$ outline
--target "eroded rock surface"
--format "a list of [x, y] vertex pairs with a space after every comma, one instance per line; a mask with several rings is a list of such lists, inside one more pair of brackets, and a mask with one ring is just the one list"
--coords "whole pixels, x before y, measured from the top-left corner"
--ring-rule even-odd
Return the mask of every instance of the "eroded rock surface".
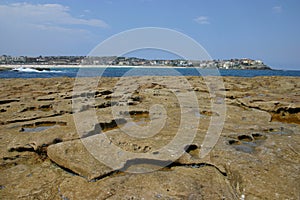
[[93, 78], [75, 80], [71, 78], [33, 79], [0, 79], [0, 195], [1, 199], [298, 199], [300, 194], [300, 82], [298, 77], [259, 77], [253, 78], [223, 77], [224, 84], [218, 84], [214, 77], [129, 77], [125, 78], [102, 78], [99, 82]]

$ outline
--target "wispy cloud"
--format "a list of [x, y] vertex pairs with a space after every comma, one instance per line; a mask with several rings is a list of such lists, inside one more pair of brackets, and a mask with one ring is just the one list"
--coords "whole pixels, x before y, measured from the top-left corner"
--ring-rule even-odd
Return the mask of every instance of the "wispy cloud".
[[95, 42], [99, 40], [99, 33], [98, 29], [104, 29], [109, 26], [102, 20], [94, 18], [90, 18], [85, 16], [78, 16], [74, 14], [69, 7], [59, 4], [40, 4], [24, 3], [6, 4], [0, 3], [0, 22], [1, 26], [0, 51], [6, 54], [33, 55], [37, 55], [48, 54], [57, 55], [59, 54], [64, 55], [76, 52], [88, 52], [91, 44], [93, 45]]
[[75, 17], [71, 15], [69, 7], [58, 4], [40, 4], [18, 3], [13, 4], [5, 5], [0, 5], [0, 21], [9, 21], [16, 22], [24, 24], [33, 24], [39, 26], [60, 26], [63, 28], [64, 25], [84, 25], [94, 27], [105, 28], [109, 26], [102, 20], [98, 19], [84, 19]]
[[200, 24], [204, 25], [205, 24], [210, 24], [209, 19], [207, 16], [200, 16], [196, 18], [193, 20]]
[[283, 9], [282, 10], [282, 6], [276, 6], [272, 7], [273, 12], [276, 13], [282, 13]]

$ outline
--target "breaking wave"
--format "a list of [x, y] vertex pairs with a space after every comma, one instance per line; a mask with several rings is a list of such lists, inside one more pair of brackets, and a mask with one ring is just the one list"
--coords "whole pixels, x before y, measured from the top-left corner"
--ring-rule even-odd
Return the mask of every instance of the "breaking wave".
[[52, 70], [48, 68], [39, 68], [23, 67], [16, 67], [18, 68], [13, 68], [12, 71], [23, 72], [38, 73], [60, 73], [63, 71], [56, 70]]

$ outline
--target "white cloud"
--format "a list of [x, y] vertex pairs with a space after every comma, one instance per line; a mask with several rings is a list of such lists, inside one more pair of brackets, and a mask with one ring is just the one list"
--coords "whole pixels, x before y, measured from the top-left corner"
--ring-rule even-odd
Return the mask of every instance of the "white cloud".
[[88, 52], [92, 46], [96, 44], [100, 37], [99, 32], [96, 28], [100, 29], [104, 29], [109, 26], [103, 21], [99, 19], [94, 19], [83, 16], [82, 18], [71, 14], [71, 11], [69, 7], [58, 4], [40, 4], [16, 3], [12, 4], [0, 5], [0, 22], [1, 26], [0, 49], [0, 54], [23, 55], [42, 55], [73, 54], [85, 52]]
[[272, 7], [273, 12], [276, 13], [282, 13], [283, 9], [282, 11], [282, 6], [276, 6]]
[[69, 12], [70, 11], [69, 7], [58, 4], [40, 4], [18, 3], [14, 4], [6, 5], [0, 5], [0, 21], [10, 21], [24, 24], [31, 24], [47, 26], [48, 25], [53, 26], [53, 25], [57, 26], [72, 25], [83, 25], [104, 28], [109, 27], [104, 21], [97, 19], [85, 19], [73, 17]]
[[210, 24], [209, 20], [208, 22], [209, 18], [206, 16], [200, 16], [194, 19], [197, 23], [202, 24]]

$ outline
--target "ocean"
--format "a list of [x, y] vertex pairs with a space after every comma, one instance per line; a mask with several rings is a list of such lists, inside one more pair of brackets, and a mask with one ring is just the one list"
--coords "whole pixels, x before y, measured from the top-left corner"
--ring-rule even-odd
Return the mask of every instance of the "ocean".
[[50, 68], [50, 71], [46, 70], [40, 71], [33, 69], [28, 69], [10, 70], [0, 71], [0, 78], [42, 78], [65, 77], [95, 77], [99, 76], [106, 77], [138, 76], [219, 76], [217, 75], [226, 76], [245, 77], [268, 76], [300, 76], [300, 71], [284, 70], [219, 70], [204, 69], [188, 68], [144, 68], [140, 67], [136, 68], [130, 67], [109, 67], [107, 68]]

